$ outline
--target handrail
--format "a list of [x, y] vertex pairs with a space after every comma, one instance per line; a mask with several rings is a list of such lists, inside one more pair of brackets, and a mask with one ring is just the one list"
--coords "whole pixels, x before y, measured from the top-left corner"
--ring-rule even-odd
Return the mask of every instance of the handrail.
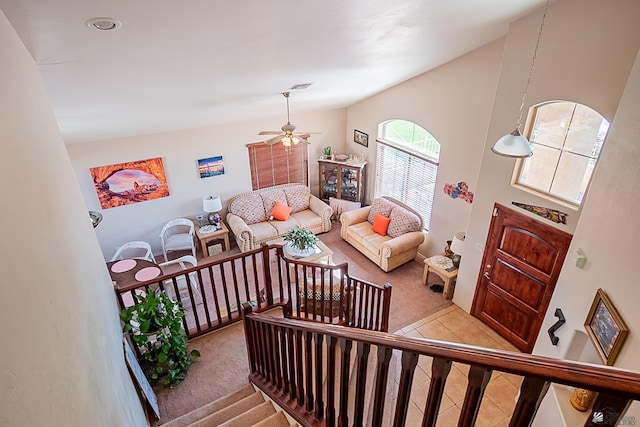
[[[404, 425], [414, 371], [419, 356], [433, 357], [431, 385], [424, 410], [424, 425], [434, 425], [447, 376], [453, 362], [469, 365], [469, 384], [461, 412], [460, 425], [473, 425], [482, 400], [483, 393], [492, 371], [501, 371], [524, 377], [519, 396], [511, 421], [512, 426], [529, 425], [535, 416], [538, 407], [551, 382], [600, 392], [593, 410], [614, 411], [617, 416], [608, 420], [618, 419], [632, 400], [640, 400], [640, 373], [612, 367], [493, 349], [435, 340], [411, 338], [377, 331], [357, 330], [336, 325], [322, 325], [290, 319], [278, 318], [252, 313], [251, 307], [245, 306], [243, 313], [251, 372], [250, 379], [279, 404], [289, 409], [297, 422], [305, 426], [320, 426], [346, 425], [350, 415], [357, 426], [364, 416], [364, 384], [371, 384], [372, 390], [370, 420], [373, 426], [384, 417], [385, 396], [390, 367], [391, 352], [395, 350], [401, 352], [401, 371], [397, 388], [397, 403], [394, 413], [394, 425]], [[356, 349], [355, 390], [349, 389], [350, 366], [351, 348]], [[366, 372], [371, 345], [377, 348], [376, 375]], [[305, 365], [296, 359], [305, 353]], [[347, 401], [354, 402], [351, 407], [345, 407]]]

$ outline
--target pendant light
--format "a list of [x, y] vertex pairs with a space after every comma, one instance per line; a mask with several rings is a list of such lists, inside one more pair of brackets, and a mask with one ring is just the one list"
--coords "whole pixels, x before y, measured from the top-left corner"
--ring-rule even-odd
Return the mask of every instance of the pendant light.
[[518, 119], [514, 131], [509, 134], [502, 136], [494, 145], [490, 150], [494, 153], [502, 156], [514, 158], [526, 158], [533, 155], [530, 143], [520, 132], [521, 123], [525, 101], [532, 76], [545, 21], [550, 0], [546, 0], [541, 23], [534, 51], [527, 81], [520, 106]]

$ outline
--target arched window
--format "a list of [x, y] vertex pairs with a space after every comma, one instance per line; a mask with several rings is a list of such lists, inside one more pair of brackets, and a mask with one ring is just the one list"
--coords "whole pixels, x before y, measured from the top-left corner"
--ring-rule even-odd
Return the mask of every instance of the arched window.
[[426, 229], [429, 230], [439, 159], [440, 145], [436, 139], [423, 128], [412, 122], [404, 120], [389, 120], [378, 125], [377, 161], [375, 185], [375, 197], [390, 196], [416, 209], [422, 216]]
[[576, 207], [580, 206], [585, 194], [609, 127], [609, 122], [593, 109], [581, 104], [565, 101], [553, 101], [536, 106], [532, 109], [526, 135], [532, 144], [533, 156], [517, 162], [514, 174], [514, 185], [547, 198]]

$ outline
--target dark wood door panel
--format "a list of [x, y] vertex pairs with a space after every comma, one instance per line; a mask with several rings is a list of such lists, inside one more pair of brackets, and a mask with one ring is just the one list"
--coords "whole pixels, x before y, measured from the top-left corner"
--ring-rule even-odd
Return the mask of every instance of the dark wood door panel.
[[519, 227], [509, 226], [505, 226], [503, 232], [503, 238], [499, 250], [504, 253], [508, 254], [533, 268], [548, 275], [550, 275], [558, 259], [558, 252], [551, 243], [544, 240], [542, 236], [537, 236], [530, 232]]
[[488, 292], [486, 300], [484, 304], [485, 309], [482, 314], [481, 319], [499, 334], [505, 338], [519, 349], [523, 351], [527, 351], [528, 344], [533, 325], [530, 317], [516, 308], [500, 296], [492, 292]]
[[497, 260], [493, 268], [492, 281], [492, 285], [501, 289], [535, 311], [542, 301], [546, 288], [545, 283], [525, 273], [516, 267], [501, 260]]

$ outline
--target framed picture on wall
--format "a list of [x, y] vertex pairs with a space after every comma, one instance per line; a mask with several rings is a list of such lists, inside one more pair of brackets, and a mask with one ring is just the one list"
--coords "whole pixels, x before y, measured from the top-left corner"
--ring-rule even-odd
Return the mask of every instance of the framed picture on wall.
[[224, 174], [224, 169], [223, 156], [215, 156], [210, 158], [198, 159], [198, 166], [200, 178], [204, 178], [208, 177], [221, 175]]
[[603, 362], [607, 365], [612, 365], [628, 333], [628, 328], [607, 295], [602, 289], [598, 289], [595, 297], [585, 322], [585, 328]]
[[366, 147], [368, 147], [368, 134], [365, 133], [358, 130], [354, 130], [354, 142], [355, 142]]

